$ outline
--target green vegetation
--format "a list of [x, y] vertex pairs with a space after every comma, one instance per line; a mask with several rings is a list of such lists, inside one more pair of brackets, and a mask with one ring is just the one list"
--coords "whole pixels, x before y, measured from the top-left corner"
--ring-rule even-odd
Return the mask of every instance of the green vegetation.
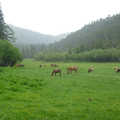
[[13, 46], [10, 42], [2, 40], [0, 40], [0, 65], [6, 65], [13, 66], [17, 61], [21, 61], [22, 59], [22, 57], [20, 53], [17, 48]]
[[35, 60], [51, 61], [86, 61], [101, 62], [113, 62], [120, 61], [120, 49], [113, 48], [111, 49], [96, 49], [89, 51], [82, 52], [78, 53], [73, 52], [75, 51], [61, 52], [51, 52], [53, 53], [47, 52], [45, 53], [44, 51], [42, 54], [42, 52], [38, 54], [35, 56], [34, 55]]
[[[0, 68], [0, 120], [119, 120], [120, 118], [120, 101], [119, 103], [120, 97], [120, 73], [114, 72], [113, 68], [115, 65], [119, 65], [119, 63], [57, 63], [63, 72], [61, 78], [59, 75], [55, 77], [49, 76], [54, 68], [50, 67], [50, 63], [39, 62], [32, 60], [26, 60], [22, 63], [26, 66], [23, 68], [16, 68], [12, 67]], [[67, 66], [78, 65], [79, 69], [78, 73], [75, 73], [67, 75], [66, 70]], [[89, 74], [87, 70], [90, 65], [95, 65], [95, 71]], [[40, 64], [46, 64], [46, 66], [42, 68], [39, 67]]]

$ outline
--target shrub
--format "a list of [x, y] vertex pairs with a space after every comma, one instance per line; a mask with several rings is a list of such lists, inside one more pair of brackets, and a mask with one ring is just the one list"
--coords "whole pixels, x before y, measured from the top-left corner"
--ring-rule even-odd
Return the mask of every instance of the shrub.
[[0, 40], [0, 64], [3, 65], [13, 66], [17, 61], [21, 61], [22, 59], [22, 57], [18, 49], [12, 45], [9, 41], [4, 40]]

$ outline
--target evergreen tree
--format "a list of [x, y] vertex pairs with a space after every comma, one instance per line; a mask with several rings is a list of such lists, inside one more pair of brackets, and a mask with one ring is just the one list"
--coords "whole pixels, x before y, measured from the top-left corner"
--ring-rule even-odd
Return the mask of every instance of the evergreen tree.
[[0, 39], [3, 40], [10, 40], [8, 41], [12, 40], [11, 41], [15, 40], [13, 32], [11, 28], [5, 23], [3, 14], [1, 6], [0, 7]]

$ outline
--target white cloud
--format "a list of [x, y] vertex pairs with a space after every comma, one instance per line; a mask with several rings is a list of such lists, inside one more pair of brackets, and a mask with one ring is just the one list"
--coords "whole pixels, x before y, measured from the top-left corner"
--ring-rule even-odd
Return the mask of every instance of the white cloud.
[[3, 12], [4, 12], [5, 20], [8, 24], [12, 24], [18, 26], [30, 29], [41, 32], [41, 33], [52, 34], [59, 34], [61, 33], [74, 31], [81, 28], [85, 24], [87, 24], [92, 21], [101, 18], [103, 18], [110, 14], [110, 15], [115, 14], [120, 12], [120, 9], [119, 4], [120, 4], [119, 0], [99, 0], [101, 1], [93, 0], [1, 0], [2, 4]]

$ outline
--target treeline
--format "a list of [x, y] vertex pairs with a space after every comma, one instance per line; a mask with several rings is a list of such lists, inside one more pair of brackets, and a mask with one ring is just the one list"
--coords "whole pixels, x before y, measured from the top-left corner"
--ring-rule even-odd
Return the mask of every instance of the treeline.
[[57, 53], [55, 52], [51, 53], [47, 52], [47, 53], [42, 52], [38, 54], [35, 57], [34, 55], [35, 60], [51, 61], [65, 61], [63, 62], [72, 61], [86, 61], [101, 62], [115, 62], [120, 61], [120, 49], [113, 48], [111, 49], [96, 49], [89, 51], [78, 53], [73, 53], [69, 51], [70, 52], [63, 52], [59, 53], [61, 52]]
[[34, 56], [40, 52], [46, 51], [47, 50], [47, 46], [49, 45], [41, 44], [15, 44], [16, 47], [19, 48], [20, 51], [24, 59], [25, 58], [33, 58]]

